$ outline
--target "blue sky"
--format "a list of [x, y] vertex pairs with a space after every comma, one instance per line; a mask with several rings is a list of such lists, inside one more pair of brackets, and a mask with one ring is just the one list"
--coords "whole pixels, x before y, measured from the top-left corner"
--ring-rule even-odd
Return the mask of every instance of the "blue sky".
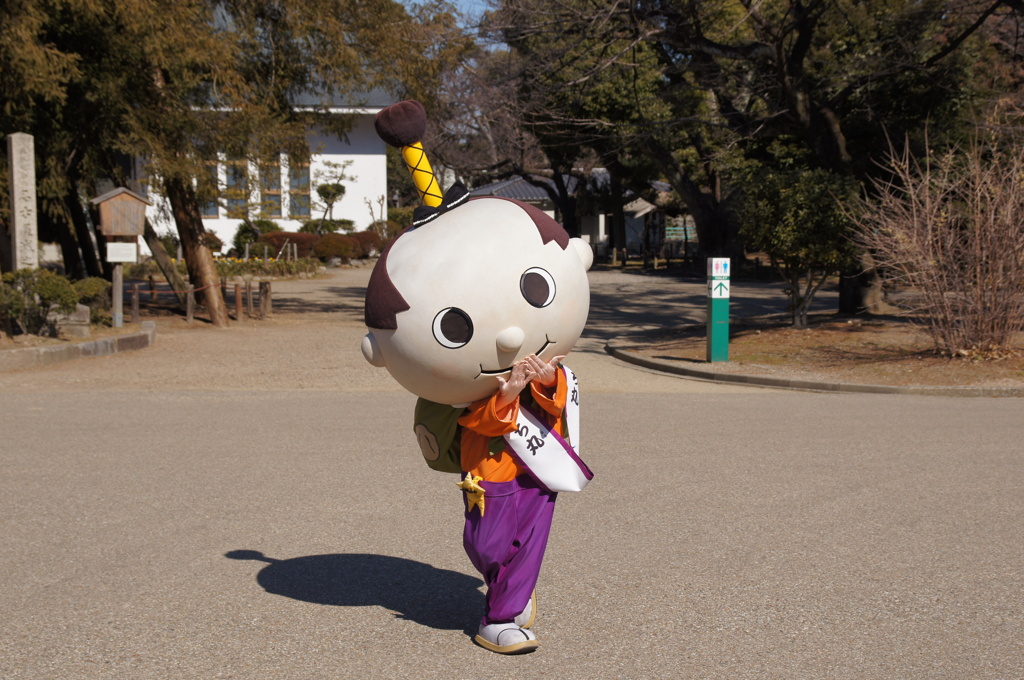
[[[466, 17], [467, 21], [463, 23], [473, 24], [488, 8], [489, 0], [449, 0], [456, 8], [461, 13]], [[407, 6], [421, 4], [425, 0], [399, 0], [397, 1]]]
[[455, 3], [462, 12], [467, 14], [478, 15], [482, 13], [487, 7], [486, 0], [455, 0]]
[[[488, 0], [450, 0], [457, 8], [462, 13], [468, 15], [472, 18], [477, 17], [483, 13], [487, 8]], [[398, 0], [407, 5], [417, 4], [418, 0]]]

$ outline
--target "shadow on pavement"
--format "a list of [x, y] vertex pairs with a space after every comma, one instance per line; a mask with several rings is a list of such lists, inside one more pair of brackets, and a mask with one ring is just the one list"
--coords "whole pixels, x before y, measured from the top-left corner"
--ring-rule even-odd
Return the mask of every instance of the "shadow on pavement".
[[274, 312], [301, 313], [324, 313], [345, 312], [353, 318], [361, 321], [363, 317], [363, 300], [365, 296], [365, 286], [357, 287], [353, 286], [347, 287], [333, 286], [322, 289], [317, 295], [309, 295], [306, 291], [286, 292], [280, 292], [272, 289]]
[[257, 583], [269, 593], [311, 603], [345, 607], [379, 606], [396, 613], [397, 617], [436, 629], [463, 630], [468, 634], [475, 633], [479, 617], [484, 607], [484, 595], [477, 589], [484, 583], [478, 578], [407, 559], [371, 554], [325, 554], [283, 559], [270, 558], [257, 551], [237, 550], [224, 554], [228, 559], [260, 561], [270, 563], [257, 574]]

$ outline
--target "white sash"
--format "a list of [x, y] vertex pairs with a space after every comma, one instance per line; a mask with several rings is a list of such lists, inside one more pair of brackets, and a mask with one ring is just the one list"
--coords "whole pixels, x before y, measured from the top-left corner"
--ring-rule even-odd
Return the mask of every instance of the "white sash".
[[579, 391], [578, 380], [571, 370], [562, 365], [568, 388], [566, 404], [563, 416], [569, 440], [565, 440], [561, 435], [548, 427], [540, 417], [521, 405], [517, 422], [517, 430], [504, 436], [511, 451], [526, 470], [542, 487], [553, 492], [582, 490], [593, 477], [593, 473], [579, 457]]

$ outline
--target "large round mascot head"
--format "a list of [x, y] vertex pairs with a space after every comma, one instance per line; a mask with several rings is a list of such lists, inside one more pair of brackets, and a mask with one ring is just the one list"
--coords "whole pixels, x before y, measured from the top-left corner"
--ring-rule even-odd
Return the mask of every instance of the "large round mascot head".
[[370, 332], [362, 341], [362, 353], [372, 365], [384, 367], [408, 391], [433, 402], [461, 406], [493, 394], [514, 363], [533, 353], [546, 361], [569, 352], [582, 334], [589, 308], [589, 288], [586, 272], [593, 260], [589, 245], [577, 238], [571, 238], [557, 222], [531, 205], [496, 197], [469, 198], [457, 184], [446, 195], [442, 206], [404, 231], [379, 259], [371, 276], [366, 297], [365, 320]]

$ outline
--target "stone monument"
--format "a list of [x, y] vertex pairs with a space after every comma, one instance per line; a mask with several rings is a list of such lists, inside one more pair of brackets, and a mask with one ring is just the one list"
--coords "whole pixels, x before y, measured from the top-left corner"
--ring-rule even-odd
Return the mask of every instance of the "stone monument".
[[36, 184], [34, 150], [34, 141], [33, 136], [25, 133], [13, 133], [7, 137], [7, 145], [10, 183], [11, 219], [9, 227], [10, 231], [11, 271], [27, 268], [34, 269], [39, 266], [37, 217], [36, 208]]

